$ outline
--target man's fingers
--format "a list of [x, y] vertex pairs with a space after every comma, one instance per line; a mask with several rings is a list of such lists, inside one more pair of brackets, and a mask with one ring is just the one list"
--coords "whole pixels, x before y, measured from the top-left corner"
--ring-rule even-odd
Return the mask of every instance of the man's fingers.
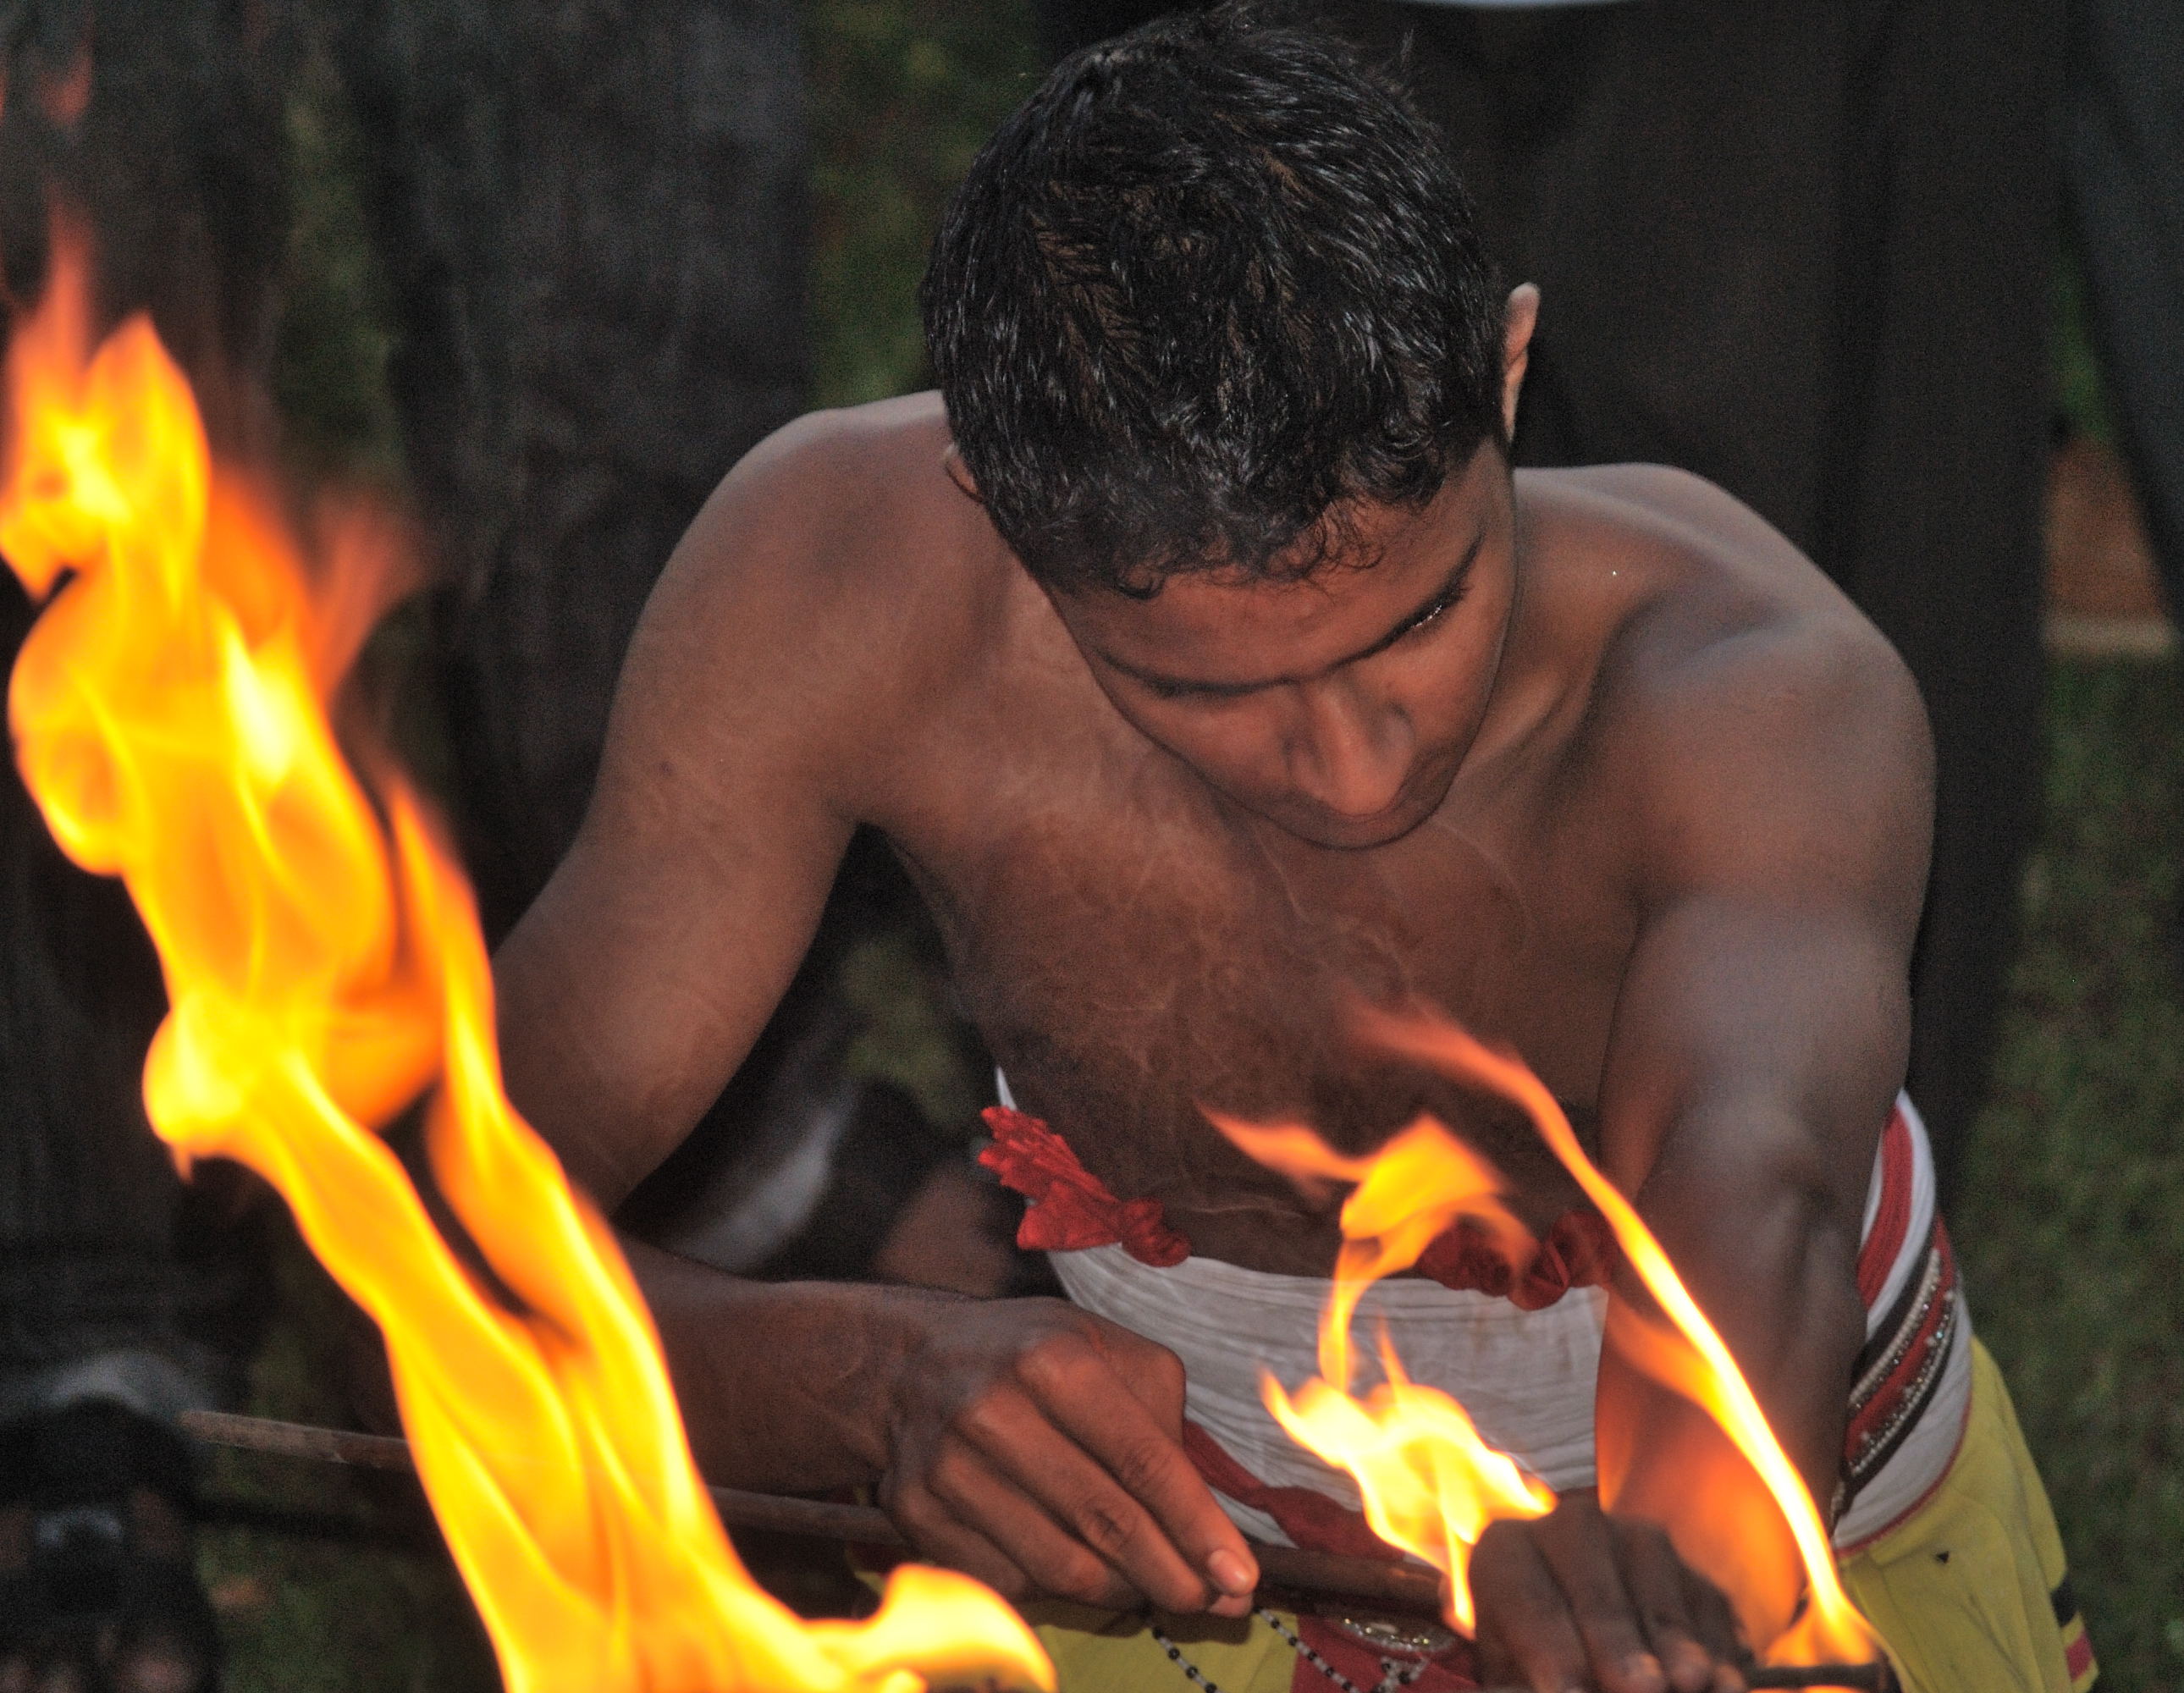
[[[927, 1486], [958, 1521], [971, 1524], [1027, 1575], [1035, 1590], [1102, 1608], [1128, 1609], [1141, 1602], [1140, 1590], [1079, 1538], [1066, 1530], [1040, 1502], [970, 1444], [953, 1440], [944, 1450], [926, 1476]], [[1049, 1437], [1058, 1447], [1067, 1444], [1050, 1432]]]
[[[1134, 1478], [1126, 1463], [1119, 1472], [1072, 1439], [1077, 1432], [1050, 1406], [1037, 1403], [1021, 1391], [989, 1393], [966, 1412], [956, 1431], [1009, 1484], [1045, 1508], [1051, 1521], [1082, 1543], [1078, 1556], [1095, 1555], [1157, 1607], [1178, 1611], [1199, 1610], [1210, 1598], [1206, 1580], [1128, 1486]], [[1077, 1423], [1135, 1419], [1153, 1439], [1160, 1438], [1140, 1406], [1110, 1378], [1106, 1402]], [[1027, 1525], [1011, 1522], [1011, 1530], [1036, 1539]]]
[[1469, 1572], [1480, 1625], [1479, 1640], [1490, 1681], [1517, 1675], [1533, 1693], [1580, 1693], [1589, 1686], [1586, 1651], [1557, 1580], [1530, 1534], [1489, 1530], [1478, 1545]]
[[1058, 1507], [1064, 1520], [1081, 1528], [1077, 1510], [1089, 1512], [1090, 1542], [1137, 1580], [1137, 1560], [1165, 1576], [1167, 1558], [1178, 1557], [1189, 1573], [1190, 1588], [1173, 1587], [1174, 1598], [1145, 1586], [1156, 1602], [1176, 1609], [1197, 1609], [1213, 1599], [1216, 1612], [1233, 1615], [1247, 1612], [1259, 1573], [1243, 1535], [1217, 1502], [1177, 1439], [1098, 1353], [1089, 1351], [1035, 1360], [1027, 1372], [1027, 1386], [1047, 1416], [1075, 1440], [1136, 1508], [1118, 1518], [1101, 1490], [1079, 1493], [1072, 1508]]
[[1534, 1537], [1568, 1603], [1596, 1683], [1607, 1693], [1667, 1693], [1669, 1684], [1618, 1568], [1618, 1542], [1613, 1527], [1590, 1495], [1574, 1495], [1567, 1497], [1553, 1513], [1535, 1523]]
[[1035, 1586], [1025, 1572], [978, 1530], [961, 1520], [949, 1506], [920, 1485], [904, 1489], [887, 1503], [889, 1514], [922, 1557], [975, 1577], [1006, 1599], [1015, 1600], [1032, 1596]]
[[1246, 1544], [1196, 1473], [1181, 1445], [1184, 1373], [1172, 1354], [1091, 1315], [1047, 1300], [969, 1306], [956, 1325], [936, 1328], [892, 1410], [890, 1474], [931, 1490], [1045, 1589], [1092, 1602], [1118, 1603], [1123, 1584], [1162, 1608], [1241, 1615], [1250, 1610], [1259, 1573]]
[[1741, 1667], [1752, 1662], [1751, 1652], [1728, 1598], [1710, 1580], [1685, 1566], [1682, 1572], [1688, 1612], [1692, 1618], [1698, 1637], [1718, 1661], [1709, 1693], [1745, 1693], [1747, 1685]]
[[1713, 1685], [1718, 1652], [1708, 1646], [1692, 1613], [1685, 1568], [1665, 1531], [1649, 1523], [1611, 1518], [1624, 1583], [1654, 1651], [1675, 1693], [1706, 1693]]

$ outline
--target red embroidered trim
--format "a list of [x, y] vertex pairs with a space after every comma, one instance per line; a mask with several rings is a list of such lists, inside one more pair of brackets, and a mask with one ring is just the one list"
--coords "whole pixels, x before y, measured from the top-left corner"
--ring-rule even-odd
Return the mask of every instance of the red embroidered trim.
[[[1021, 1111], [994, 1105], [982, 1113], [994, 1143], [979, 1154], [982, 1164], [995, 1172], [1004, 1185], [1030, 1200], [1017, 1242], [1026, 1250], [1069, 1250], [1119, 1244], [1138, 1261], [1159, 1267], [1173, 1267], [1190, 1256], [1189, 1241], [1167, 1224], [1159, 1201], [1145, 1198], [1122, 1202], [1083, 1166], [1065, 1140], [1041, 1120]], [[1558, 1219], [1522, 1274], [1518, 1274], [1483, 1235], [1468, 1228], [1451, 1228], [1429, 1245], [1418, 1262], [1420, 1272], [1452, 1289], [1480, 1291], [1531, 1312], [1552, 1305], [1573, 1287], [1606, 1285], [1620, 1262], [1620, 1252], [1604, 1219], [1591, 1211], [1572, 1211]]]
[[[1481, 1685], [1474, 1643], [1459, 1635], [1442, 1654], [1427, 1655], [1371, 1646], [1333, 1618], [1306, 1614], [1296, 1618], [1296, 1629], [1305, 1646], [1360, 1692], [1395, 1685], [1408, 1693], [1474, 1693]], [[1289, 1693], [1330, 1693], [1329, 1674], [1300, 1653], [1291, 1675]], [[1369, 1613], [1370, 1606], [1358, 1607]]]
[[1894, 1330], [1875, 1337], [1860, 1357], [1859, 1386], [1883, 1363], [1886, 1373], [1852, 1400], [1845, 1445], [1845, 1477], [1852, 1495], [1886, 1464], [1934, 1396], [1958, 1333], [1957, 1274], [1947, 1231], [1937, 1215], [1912, 1291], [1918, 1295]]
[[1167, 1226], [1159, 1202], [1145, 1197], [1122, 1203], [1101, 1182], [1085, 1171], [1067, 1144], [1042, 1121], [1021, 1111], [994, 1105], [982, 1114], [994, 1142], [979, 1154], [980, 1162], [996, 1172], [1004, 1185], [1030, 1200], [1017, 1236], [1017, 1245], [1028, 1250], [1069, 1250], [1118, 1244], [1138, 1261], [1160, 1268], [1179, 1264], [1190, 1255], [1188, 1239]]
[[1435, 1239], [1418, 1258], [1417, 1268], [1452, 1290], [1474, 1290], [1505, 1299], [1528, 1312], [1553, 1305], [1574, 1287], [1606, 1286], [1621, 1262], [1621, 1251], [1606, 1220], [1591, 1210], [1572, 1210], [1557, 1220], [1522, 1275], [1517, 1273], [1489, 1239], [1470, 1227], [1458, 1224]]

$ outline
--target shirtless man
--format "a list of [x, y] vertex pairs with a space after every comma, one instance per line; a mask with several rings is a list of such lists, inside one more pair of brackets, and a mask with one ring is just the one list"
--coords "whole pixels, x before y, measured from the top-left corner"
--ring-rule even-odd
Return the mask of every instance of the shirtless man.
[[[1978, 1442], [1970, 1347], [1930, 1200], [1868, 1206], [1906, 1054], [1906, 971], [1928, 844], [1930, 760], [1919, 698], [1890, 648], [1787, 543], [1709, 485], [1654, 467], [1511, 474], [1504, 452], [1539, 298], [1500, 289], [1435, 138], [1398, 95], [1326, 42], [1226, 14], [1167, 21], [1065, 64], [988, 146], [952, 206], [928, 277], [928, 330], [942, 392], [801, 420], [736, 467], [669, 565], [629, 654], [597, 792], [580, 840], [498, 961], [510, 1088], [582, 1183], [611, 1208], [680, 1141], [739, 1062], [794, 971], [853, 828], [883, 830], [932, 905], [963, 994], [1015, 1094], [1119, 1200], [1150, 1200], [1191, 1256], [1180, 1266], [1057, 1252], [1078, 1301], [972, 1301], [899, 1289], [753, 1284], [635, 1245], [702, 1467], [724, 1482], [805, 1490], [867, 1483], [921, 1551], [1017, 1595], [1241, 1618], [1256, 1579], [1245, 1537], [1184, 1450], [1205, 1373], [1181, 1315], [1209, 1273], [1228, 1276], [1244, 1328], [1256, 1291], [1329, 1273], [1334, 1217], [1229, 1148], [1197, 1109], [1298, 1117], [1363, 1149], [1429, 1105], [1500, 1162], [1544, 1231], [1574, 1198], [1530, 1137], [1465, 1094], [1358, 1052], [1343, 1033], [1347, 1004], [1427, 1002], [1522, 1055], [1572, 1111], [1717, 1323], [1823, 1508], [1836, 1501], [1861, 1356], [1921, 1284], [1919, 1398], [1887, 1436], [1926, 1464], [1922, 1495], [1947, 1499]], [[1597, 1289], [1539, 1310], [1587, 1374], [1540, 1385], [1588, 1430], [1574, 1467], [1521, 1451], [1563, 1495], [1552, 1515], [1490, 1531], [1474, 1565], [1485, 1669], [1543, 1690], [1736, 1687], [1729, 1585], [1758, 1645], [1788, 1622], [1797, 1589], [1764, 1525], [1722, 1550], [1719, 1501], [1689, 1486], [1703, 1419], [1606, 1355], [1597, 1367], [1612, 1511], [1589, 1484]], [[1155, 1685], [1145, 1661], [1073, 1659], [1056, 1624], [1065, 1685]], [[1914, 1233], [1894, 1277], [1883, 1313], [1864, 1284], [1875, 1228]], [[1413, 1280], [1450, 1334], [1504, 1302]], [[1089, 1309], [1099, 1266], [1146, 1312], [1135, 1332]], [[2059, 1685], [2063, 1648], [2043, 1637], [2017, 1686]], [[2018, 1499], [2003, 1545], [2053, 1540]], [[1991, 1662], [1924, 1685], [1994, 1687]], [[1877, 1575], [1863, 1603], [1909, 1603]]]

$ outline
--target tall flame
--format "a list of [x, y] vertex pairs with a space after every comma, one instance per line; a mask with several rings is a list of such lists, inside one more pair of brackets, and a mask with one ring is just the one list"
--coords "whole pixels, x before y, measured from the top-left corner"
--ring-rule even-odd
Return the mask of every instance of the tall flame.
[[1478, 1227], [1511, 1263], [1528, 1261], [1537, 1242], [1506, 1204], [1506, 1190], [1497, 1172], [1429, 1117], [1420, 1117], [1369, 1158], [1346, 1158], [1299, 1125], [1251, 1125], [1210, 1111], [1206, 1115], [1240, 1148], [1259, 1161], [1304, 1183], [1355, 1183], [1340, 1216], [1344, 1240], [1319, 1328], [1318, 1377], [1304, 1384], [1293, 1400], [1269, 1373], [1262, 1377], [1262, 1392], [1272, 1416], [1303, 1447], [1349, 1473], [1357, 1484], [1368, 1523], [1381, 1539], [1425, 1560], [1446, 1575], [1448, 1620], [1468, 1634], [1476, 1622], [1468, 1577], [1469, 1551], [1495, 1519], [1542, 1516], [1555, 1506], [1553, 1493], [1484, 1441], [1462, 1406], [1443, 1391], [1410, 1381], [1384, 1330], [1379, 1346], [1385, 1379], [1362, 1400], [1351, 1395], [1351, 1328], [1358, 1302], [1373, 1282], [1408, 1268], [1444, 1230], [1461, 1223]]
[[1654, 1235], [1628, 1200], [1589, 1160], [1552, 1094], [1517, 1056], [1496, 1053], [1452, 1023], [1367, 1012], [1365, 1027], [1382, 1045], [1439, 1069], [1451, 1078], [1499, 1094], [1526, 1111], [1542, 1138], [1607, 1222], [1628, 1261], [1676, 1332], [1669, 1337], [1638, 1323], [1622, 1325], [1622, 1342], [1639, 1354], [1633, 1361], [1690, 1398], [1710, 1415], [1763, 1484], [1790, 1529], [1808, 1584], [1806, 1613], [1769, 1650], [1769, 1659], [1782, 1665], [1871, 1661], [1880, 1652], [1878, 1640], [1841, 1585], [1829, 1535], [1811, 1495], [1767, 1423], [1755, 1397], [1718, 1332], [1682, 1284]]
[[[490, 972], [467, 887], [411, 786], [382, 760], [369, 791], [340, 751], [326, 706], [404, 566], [387, 526], [354, 513], [333, 523], [316, 585], [266, 483], [210, 455], [190, 388], [141, 316], [91, 348], [83, 242], [60, 230], [47, 295], [8, 348], [12, 437], [0, 485], [0, 551], [44, 609], [14, 667], [8, 707], [23, 775], [59, 843], [81, 866], [124, 880], [159, 951], [172, 1007], [153, 1045], [144, 1083], [151, 1121], [179, 1162], [224, 1155], [255, 1168], [284, 1195], [313, 1250], [381, 1326], [423, 1481], [515, 1693], [727, 1693], [746, 1688], [910, 1693], [932, 1677], [1053, 1687], [1051, 1668], [1021, 1618], [966, 1577], [905, 1568], [869, 1623], [801, 1623], [751, 1583], [722, 1531], [694, 1467], [649, 1317], [611, 1234], [503, 1094], [493, 1038]], [[438, 1233], [393, 1153], [375, 1131], [427, 1093], [424, 1137], [434, 1178], [504, 1296], [464, 1267]]]

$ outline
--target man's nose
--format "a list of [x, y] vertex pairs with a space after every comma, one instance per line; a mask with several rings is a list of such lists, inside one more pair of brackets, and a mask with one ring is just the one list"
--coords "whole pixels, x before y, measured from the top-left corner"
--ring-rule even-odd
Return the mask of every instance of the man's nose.
[[1299, 717], [1288, 746], [1289, 776], [1295, 787], [1312, 801], [1337, 814], [1359, 819], [1377, 816], [1395, 804], [1410, 772], [1415, 741], [1408, 716], [1388, 702], [1371, 699], [1345, 680], [1331, 679], [1300, 688]]

